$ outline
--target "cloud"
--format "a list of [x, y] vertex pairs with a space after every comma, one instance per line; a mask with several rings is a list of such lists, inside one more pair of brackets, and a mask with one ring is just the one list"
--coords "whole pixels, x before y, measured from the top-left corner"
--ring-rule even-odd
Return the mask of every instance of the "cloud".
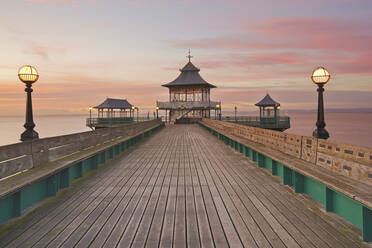
[[71, 48], [75, 48], [76, 46], [70, 44], [64, 43], [55, 43], [51, 42], [45, 43], [45, 44], [32, 41], [29, 41], [23, 40], [20, 42], [24, 45], [23, 51], [25, 54], [29, 54], [37, 56], [45, 60], [47, 60], [51, 58], [51, 56], [58, 55], [59, 58], [63, 55], [67, 53]]

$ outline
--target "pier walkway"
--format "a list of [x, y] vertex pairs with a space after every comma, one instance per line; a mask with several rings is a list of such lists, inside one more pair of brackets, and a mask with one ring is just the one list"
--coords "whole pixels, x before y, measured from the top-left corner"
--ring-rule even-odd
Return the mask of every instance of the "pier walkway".
[[19, 223], [5, 236], [0, 236], [0, 247], [152, 247], [308, 247], [346, 247], [364, 247], [356, 228], [342, 220], [318, 209], [313, 201], [280, 184], [279, 179], [270, 175], [247, 158], [230, 148], [197, 125], [175, 125], [166, 127], [134, 148], [129, 150], [95, 173], [73, 184], [70, 188], [63, 191], [54, 199], [36, 209]]

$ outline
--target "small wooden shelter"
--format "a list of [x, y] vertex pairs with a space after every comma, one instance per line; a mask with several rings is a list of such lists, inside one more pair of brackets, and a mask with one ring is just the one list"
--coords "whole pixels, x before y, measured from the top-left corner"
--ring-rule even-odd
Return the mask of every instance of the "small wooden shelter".
[[134, 110], [132, 109], [133, 105], [129, 103], [126, 99], [119, 99], [107, 98], [105, 101], [98, 105], [94, 107], [94, 108], [98, 110], [98, 118], [112, 118], [129, 117], [133, 117]]
[[267, 118], [275, 118], [279, 117], [280, 103], [279, 103], [272, 99], [270, 95], [267, 93], [265, 97], [262, 100], [255, 104], [255, 106], [258, 106], [260, 110], [260, 119]]

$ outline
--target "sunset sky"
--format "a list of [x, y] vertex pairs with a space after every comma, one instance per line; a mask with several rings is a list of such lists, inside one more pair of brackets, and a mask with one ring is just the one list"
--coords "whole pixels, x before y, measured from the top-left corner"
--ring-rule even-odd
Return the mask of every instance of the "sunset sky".
[[186, 56], [189, 48], [194, 57], [192, 61], [199, 68], [204, 79], [219, 88], [212, 90], [212, 100], [221, 100], [224, 111], [231, 109], [236, 105], [239, 110], [251, 111], [257, 109], [253, 105], [269, 92], [273, 98], [281, 103], [283, 109], [315, 109], [317, 102], [316, 87], [310, 80], [312, 70], [320, 65], [328, 69], [332, 78], [326, 86], [325, 96], [326, 108], [372, 108], [372, 1], [368, 0], [214, 0], [7, 0], [2, 0], [0, 11], [0, 116], [23, 115], [25, 110], [25, 97], [24, 86], [17, 78], [17, 69], [24, 64], [34, 65], [40, 73], [40, 80], [34, 84], [33, 100], [34, 114], [86, 114], [89, 106], [99, 105], [106, 97], [125, 98], [144, 111], [154, 108], [156, 100], [168, 100], [168, 90], [160, 85], [174, 80], [187, 60]]

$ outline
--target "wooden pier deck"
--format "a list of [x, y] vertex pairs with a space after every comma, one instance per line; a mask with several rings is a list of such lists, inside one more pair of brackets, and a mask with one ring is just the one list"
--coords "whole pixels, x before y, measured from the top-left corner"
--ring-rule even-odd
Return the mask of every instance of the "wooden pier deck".
[[6, 235], [0, 236], [0, 247], [160, 247], [308, 247], [363, 247], [359, 233], [352, 226], [317, 209], [311, 201], [300, 195], [296, 195], [274, 178], [245, 157], [237, 153], [197, 125], [176, 125], [165, 128], [134, 148], [125, 153], [98, 172], [76, 183], [70, 188], [59, 194], [53, 202], [39, 208], [12, 228]]

